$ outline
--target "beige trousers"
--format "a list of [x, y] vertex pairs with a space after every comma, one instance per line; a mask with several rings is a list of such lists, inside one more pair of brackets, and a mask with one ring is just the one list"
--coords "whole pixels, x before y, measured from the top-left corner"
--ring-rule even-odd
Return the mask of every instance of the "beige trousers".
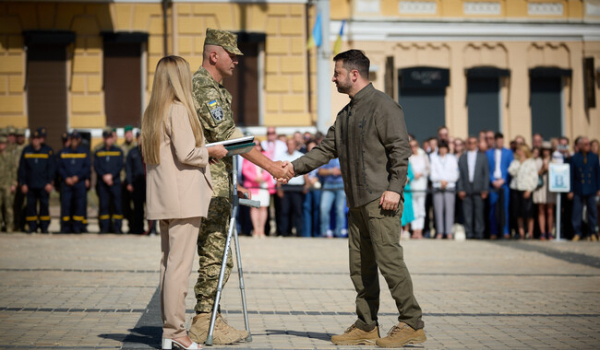
[[185, 321], [186, 306], [185, 301], [189, 285], [188, 280], [192, 269], [201, 220], [201, 216], [191, 218], [164, 220], [160, 221], [162, 259], [161, 257], [160, 284], [161, 310], [163, 324], [163, 338], [173, 339], [186, 336]]

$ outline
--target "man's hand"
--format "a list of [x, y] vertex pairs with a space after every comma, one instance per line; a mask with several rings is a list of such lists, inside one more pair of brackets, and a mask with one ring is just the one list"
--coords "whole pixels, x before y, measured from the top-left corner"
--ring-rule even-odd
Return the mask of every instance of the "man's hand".
[[400, 194], [397, 193], [392, 191], [386, 191], [381, 195], [380, 206], [385, 210], [390, 210], [395, 211], [397, 210], [400, 199]]
[[25, 194], [28, 192], [28, 186], [26, 185], [22, 185], [21, 188], [22, 193]]
[[114, 185], [113, 184], [113, 179], [112, 174], [104, 174], [102, 178], [105, 183], [110, 186]]
[[284, 192], [282, 188], [280, 187], [278, 188], [276, 193], [279, 198], [283, 198], [284, 196]]
[[72, 177], [69, 177], [65, 178], [65, 184], [69, 185], [67, 186], [72, 186], [73, 184]]
[[458, 195], [461, 200], [465, 200], [464, 199], [466, 196], [466, 192], [464, 191], [460, 191], [459, 190]]
[[79, 182], [79, 180], [78, 176], [75, 175], [71, 177], [73, 185], [74, 184], [75, 184]]
[[91, 184], [90, 185], [90, 180], [86, 179], [85, 181], [85, 185], [86, 189], [89, 189]]
[[448, 181], [442, 180], [440, 181], [441, 187], [442, 189], [446, 189], [447, 185], [448, 185]]
[[270, 173], [273, 177], [273, 178], [277, 180], [286, 178], [288, 171], [287, 173], [286, 167], [288, 163], [289, 162], [276, 161], [274, 164], [272, 171]]
[[488, 191], [485, 191], [481, 192], [481, 195], [482, 199], [486, 199], [488, 196], [489, 192]]
[[501, 188], [503, 185], [505, 181], [503, 180], [505, 179], [497, 179], [493, 181], [493, 187], [497, 189]]
[[333, 168], [332, 169], [332, 175], [335, 176], [340, 176], [342, 175], [341, 170], [340, 168], [335, 167]]
[[[251, 199], [252, 195], [250, 191], [250, 190], [238, 185], [238, 190], [237, 188], [238, 193], [238, 197], [244, 199]], [[246, 196], [247, 194], [247, 198]]]
[[216, 145], [207, 148], [210, 159], [211, 158], [218, 160], [226, 156], [228, 152], [226, 148], [222, 145]]
[[129, 192], [133, 192], [134, 191], [134, 187], [130, 184], [128, 184], [127, 187], [126, 187]]
[[17, 186], [11, 186], [10, 189], [11, 193], [15, 193]]
[[278, 182], [283, 184], [287, 184], [289, 180], [295, 176], [292, 163], [290, 162], [285, 162], [281, 165], [284, 166], [285, 175], [282, 177], [277, 179]]
[[47, 184], [45, 187], [46, 192], [49, 193], [51, 192], [53, 188], [52, 184]]
[[575, 193], [572, 192], [568, 193], [567, 198], [570, 200], [572, 200], [574, 196], [574, 194]]

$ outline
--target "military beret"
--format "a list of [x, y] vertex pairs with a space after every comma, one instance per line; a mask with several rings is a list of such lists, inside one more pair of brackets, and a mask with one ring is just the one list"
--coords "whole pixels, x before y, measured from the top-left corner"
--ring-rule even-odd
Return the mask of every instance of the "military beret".
[[243, 54], [237, 46], [237, 35], [227, 31], [215, 29], [207, 28], [206, 33], [206, 37], [203, 45], [215, 45], [220, 46], [230, 53], [237, 55], [242, 56]]
[[26, 132], [26, 129], [24, 128], [17, 128], [16, 133], [17, 136], [24, 136]]
[[3, 135], [0, 135], [0, 143], [7, 143], [7, 137]]
[[124, 132], [133, 131], [133, 126], [129, 125], [128, 125], [124, 127]]
[[38, 137], [45, 137], [47, 136], [47, 132], [45, 127], [41, 127], [36, 130], [37, 134], [38, 132]]
[[8, 126], [7, 125], [6, 130], [7, 135], [15, 135], [16, 133], [16, 128], [13, 126]]

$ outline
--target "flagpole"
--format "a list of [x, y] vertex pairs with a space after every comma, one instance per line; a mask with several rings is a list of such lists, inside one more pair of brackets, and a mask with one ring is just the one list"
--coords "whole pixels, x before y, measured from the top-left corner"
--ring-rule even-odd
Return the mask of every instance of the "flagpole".
[[317, 130], [326, 133], [331, 123], [331, 85], [332, 83], [330, 79], [332, 75], [331, 68], [330, 30], [330, 0], [316, 0], [316, 13], [320, 13], [322, 26], [321, 35], [321, 44], [317, 49], [317, 57], [316, 61], [317, 69], [316, 79], [317, 105]]

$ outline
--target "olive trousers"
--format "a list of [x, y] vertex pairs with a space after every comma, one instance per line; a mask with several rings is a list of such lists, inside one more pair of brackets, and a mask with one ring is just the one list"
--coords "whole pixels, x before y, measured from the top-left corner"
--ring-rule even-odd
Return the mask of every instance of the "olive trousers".
[[413, 293], [413, 287], [411, 277], [403, 259], [403, 250], [400, 244], [401, 220], [403, 205], [402, 200], [397, 211], [383, 210], [379, 205], [379, 198], [365, 205], [350, 209], [348, 225], [349, 235], [349, 259], [351, 279], [357, 292], [356, 301], [356, 312], [358, 317], [355, 326], [366, 331], [370, 331], [377, 326], [377, 316], [380, 303], [380, 290], [378, 272], [378, 267], [387, 283], [399, 313], [398, 319], [415, 329], [420, 329], [424, 327], [421, 309]]

